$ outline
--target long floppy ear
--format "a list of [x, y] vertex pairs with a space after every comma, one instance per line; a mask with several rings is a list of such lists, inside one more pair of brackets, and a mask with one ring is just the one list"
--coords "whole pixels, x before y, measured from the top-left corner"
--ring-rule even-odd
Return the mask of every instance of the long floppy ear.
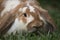
[[44, 27], [45, 30], [48, 31], [53, 32], [56, 28], [56, 26], [53, 20], [50, 15], [49, 15], [47, 10], [43, 9], [42, 7], [36, 6], [35, 6], [38, 10], [40, 12], [40, 16], [44, 19], [46, 23]]
[[40, 8], [40, 14], [44, 19], [46, 21], [45, 30], [48, 31], [53, 32], [56, 28], [56, 26], [53, 20], [49, 14], [48, 15], [48, 11], [44, 10], [45, 9]]
[[6, 33], [12, 25], [13, 24], [15, 19], [14, 16], [14, 15], [6, 13], [8, 14], [4, 15], [1, 19], [0, 17], [0, 35]]

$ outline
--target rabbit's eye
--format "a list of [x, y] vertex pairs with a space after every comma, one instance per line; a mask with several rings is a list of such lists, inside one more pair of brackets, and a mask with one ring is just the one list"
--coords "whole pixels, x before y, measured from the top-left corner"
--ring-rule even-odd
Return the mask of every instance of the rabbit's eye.
[[26, 13], [22, 14], [25, 16], [23, 17], [27, 17], [27, 14]]

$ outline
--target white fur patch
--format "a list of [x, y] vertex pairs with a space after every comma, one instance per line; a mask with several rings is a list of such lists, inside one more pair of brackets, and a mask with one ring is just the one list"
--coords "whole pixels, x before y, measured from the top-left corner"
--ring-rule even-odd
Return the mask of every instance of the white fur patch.
[[28, 8], [29, 6], [30, 12], [35, 12], [34, 8], [35, 10], [35, 8], [28, 3], [27, 4]]
[[24, 30], [25, 32], [27, 30], [26, 25], [21, 21], [23, 20], [18, 20], [18, 18], [16, 18], [14, 23], [7, 33], [7, 34], [11, 34], [13, 32], [14, 35], [16, 32], [16, 31], [19, 32]]
[[30, 15], [30, 17], [27, 17], [27, 23], [29, 23], [34, 20], [34, 17]]
[[27, 7], [23, 7], [25, 8], [20, 8], [19, 11], [23, 13], [26, 12]]
[[29, 8], [30, 10], [30, 12], [35, 12], [34, 8], [35, 10], [35, 8], [28, 3], [27, 2], [27, 7], [20, 8], [19, 11], [23, 12], [22, 13], [26, 12], [26, 9]]
[[7, 12], [15, 8], [20, 2], [19, 0], [8, 0], [6, 1], [4, 6], [5, 6], [4, 10], [1, 12], [1, 16], [3, 16], [5, 12]]

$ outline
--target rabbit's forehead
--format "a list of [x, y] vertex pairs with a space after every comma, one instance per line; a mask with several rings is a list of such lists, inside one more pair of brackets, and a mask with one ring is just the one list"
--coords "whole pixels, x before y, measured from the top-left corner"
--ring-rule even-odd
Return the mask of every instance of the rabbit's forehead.
[[30, 12], [35, 12], [35, 8], [31, 5], [30, 5], [28, 2], [26, 6], [19, 9], [19, 11], [23, 13], [26, 12], [26, 11], [28, 8]]

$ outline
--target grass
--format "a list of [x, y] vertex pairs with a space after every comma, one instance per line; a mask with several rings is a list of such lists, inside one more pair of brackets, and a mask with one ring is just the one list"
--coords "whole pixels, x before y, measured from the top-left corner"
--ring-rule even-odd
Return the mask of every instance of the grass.
[[54, 20], [57, 26], [57, 30], [53, 33], [52, 34], [48, 33], [47, 35], [40, 34], [40, 36], [35, 36], [37, 35], [32, 36], [29, 34], [26, 36], [24, 36], [21, 34], [12, 35], [12, 34], [7, 37], [2, 37], [4, 36], [1, 37], [0, 35], [0, 40], [60, 40], [60, 30], [59, 32], [60, 28], [60, 10], [57, 6], [57, 8], [52, 7], [50, 3], [50, 1], [47, 5], [46, 1], [42, 1], [42, 0], [40, 2], [42, 7], [47, 10], [48, 10], [49, 13]]
[[55, 32], [56, 33], [50, 34], [49, 33], [46, 35], [41, 34], [40, 36], [33, 35], [32, 37], [29, 33], [27, 36], [19, 34], [13, 35], [12, 34], [6, 37], [0, 37], [0, 40], [60, 40], [60, 34], [59, 34]]

